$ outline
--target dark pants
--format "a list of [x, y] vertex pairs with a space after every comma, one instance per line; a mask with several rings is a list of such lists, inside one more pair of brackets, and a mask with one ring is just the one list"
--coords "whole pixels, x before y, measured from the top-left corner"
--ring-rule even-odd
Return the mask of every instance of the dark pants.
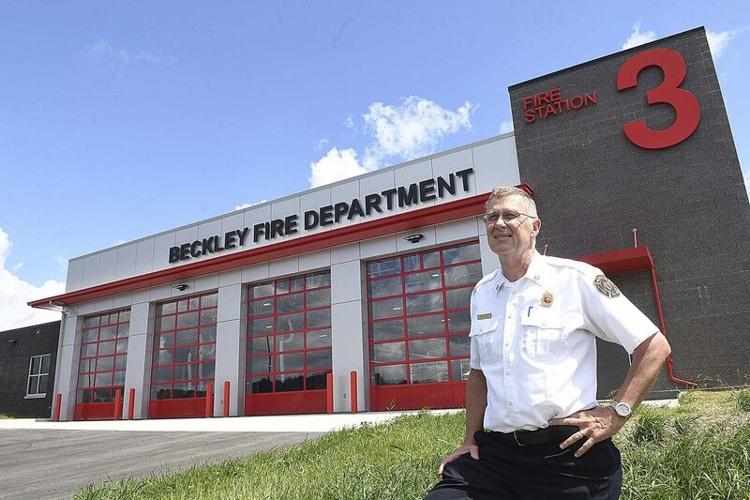
[[584, 443], [584, 439], [564, 451], [559, 448], [560, 439], [542, 444], [519, 446], [511, 434], [478, 432], [474, 435], [479, 448], [479, 460], [475, 460], [467, 453], [445, 466], [441, 481], [426, 495], [425, 500], [458, 499], [553, 499], [576, 499], [615, 500], [620, 496], [622, 473], [619, 451], [610, 440], [599, 442], [580, 458], [574, 458], [573, 453]]

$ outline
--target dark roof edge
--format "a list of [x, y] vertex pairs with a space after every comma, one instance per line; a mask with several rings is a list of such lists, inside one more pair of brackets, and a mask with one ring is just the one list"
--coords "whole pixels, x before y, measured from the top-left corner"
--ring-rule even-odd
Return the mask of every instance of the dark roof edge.
[[577, 69], [583, 66], [596, 62], [630, 51], [640, 50], [646, 47], [650, 46], [691, 33], [703, 30], [705, 32], [705, 26], [701, 26], [678, 33], [627, 49], [608, 54], [576, 65], [561, 69], [521, 82], [509, 86], [508, 89], [509, 92], [516, 87], [572, 70]]

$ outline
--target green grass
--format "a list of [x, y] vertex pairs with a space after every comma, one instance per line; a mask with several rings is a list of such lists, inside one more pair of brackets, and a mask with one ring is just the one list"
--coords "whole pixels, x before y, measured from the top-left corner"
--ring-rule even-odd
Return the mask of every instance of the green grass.
[[[206, 466], [167, 476], [133, 480], [99, 486], [90, 486], [76, 494], [78, 499], [185, 498], [314, 499], [403, 499], [420, 498], [437, 479], [436, 470], [442, 456], [459, 444], [463, 433], [463, 414], [432, 416], [422, 413], [400, 418], [382, 426], [369, 426], [328, 434], [297, 446], [263, 453], [213, 466]], [[712, 392], [692, 391], [681, 395], [679, 408], [641, 408], [614, 439], [622, 451], [624, 475], [622, 499], [750, 499], [750, 415], [740, 410], [737, 392]]]
[[10, 419], [15, 418], [14, 416], [2, 413], [0, 413], [0, 419]]
[[738, 410], [742, 412], [750, 412], [750, 389], [745, 389], [739, 390], [733, 393], [733, 398]]

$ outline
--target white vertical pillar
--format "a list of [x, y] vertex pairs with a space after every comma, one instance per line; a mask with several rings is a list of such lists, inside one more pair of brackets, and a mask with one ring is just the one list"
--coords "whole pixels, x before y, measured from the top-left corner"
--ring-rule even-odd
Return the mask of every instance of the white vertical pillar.
[[243, 310], [244, 301], [242, 284], [238, 283], [219, 287], [218, 300], [216, 354], [214, 391], [214, 416], [223, 416], [224, 394], [224, 381], [230, 381], [230, 393], [229, 416], [244, 415], [245, 382], [244, 378], [245, 364], [245, 346], [246, 342], [245, 321]]
[[148, 419], [148, 406], [150, 398], [150, 382], [153, 346], [153, 310], [148, 301], [131, 305], [130, 314], [128, 349], [126, 366], [125, 389], [123, 410], [126, 417], [129, 410], [129, 393], [131, 388], [135, 389], [134, 419]]
[[64, 315], [61, 322], [61, 329], [57, 355], [54, 392], [53, 397], [53, 412], [55, 395], [59, 393], [62, 394], [62, 402], [60, 412], [60, 420], [73, 420], [77, 383], [77, 377], [80, 352], [80, 327], [77, 315]]
[[366, 409], [368, 372], [366, 366], [367, 331], [365, 327], [363, 309], [363, 281], [361, 265], [359, 259], [331, 265], [332, 359], [334, 394], [334, 412], [349, 412], [351, 408], [350, 373], [354, 369], [357, 373], [358, 410], [362, 411]]

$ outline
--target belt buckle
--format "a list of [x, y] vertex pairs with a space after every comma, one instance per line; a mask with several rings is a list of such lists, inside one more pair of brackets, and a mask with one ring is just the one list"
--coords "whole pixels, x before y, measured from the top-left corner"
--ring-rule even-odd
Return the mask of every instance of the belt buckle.
[[518, 438], [517, 435], [517, 431], [513, 431], [513, 434], [512, 432], [515, 441], [517, 445], [521, 447], [525, 447], [526, 445], [521, 443]]

